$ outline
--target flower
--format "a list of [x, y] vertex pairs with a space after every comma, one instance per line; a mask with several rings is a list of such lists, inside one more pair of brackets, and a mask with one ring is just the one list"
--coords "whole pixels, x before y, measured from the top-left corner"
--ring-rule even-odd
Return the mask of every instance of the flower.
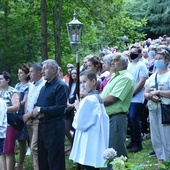
[[117, 156], [117, 152], [112, 148], [107, 148], [103, 153], [103, 158], [107, 160], [111, 160], [109, 161], [113, 160], [113, 158]]
[[126, 168], [125, 162], [127, 161], [127, 157], [122, 156], [118, 157], [115, 156], [117, 156], [117, 152], [112, 148], [107, 148], [103, 153], [103, 158], [106, 160], [104, 165], [106, 166], [107, 164], [111, 164], [113, 169], [114, 170], [125, 170]]
[[110, 163], [112, 166], [114, 170], [124, 170], [126, 167], [125, 162], [127, 159], [127, 157], [121, 156], [122, 157], [117, 157], [111, 162]]

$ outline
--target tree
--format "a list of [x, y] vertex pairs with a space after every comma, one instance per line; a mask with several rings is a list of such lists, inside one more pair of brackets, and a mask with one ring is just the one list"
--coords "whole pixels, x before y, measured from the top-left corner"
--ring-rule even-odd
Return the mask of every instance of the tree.
[[[101, 0], [97, 1], [91, 0], [79, 0], [75, 1], [69, 0], [65, 1], [61, 0], [60, 1], [32, 0], [2, 0], [0, 8], [0, 48], [1, 50], [0, 57], [3, 62], [2, 67], [5, 66], [7, 70], [13, 71], [14, 67], [17, 68], [20, 64], [36, 61], [41, 61], [48, 58], [52, 58], [57, 60], [64, 70], [68, 62], [75, 63], [75, 55], [72, 51], [69, 43], [66, 26], [66, 23], [72, 20], [74, 11], [75, 9], [78, 16], [78, 20], [82, 22], [85, 26], [83, 31], [82, 42], [79, 48], [81, 57], [83, 57], [91, 53], [97, 54], [102, 47], [106, 45], [116, 45], [124, 48], [124, 44], [121, 38], [126, 35], [132, 43], [135, 39], [141, 39], [145, 36], [139, 29], [145, 25], [145, 20], [135, 21], [126, 14], [123, 0]], [[43, 35], [43, 42], [41, 41]]]
[[47, 13], [46, 0], [41, 0], [41, 23], [42, 27], [41, 25], [42, 35], [41, 51], [43, 52], [41, 52], [42, 60], [44, 60], [48, 59], [47, 43], [47, 19], [46, 17]]
[[168, 35], [170, 31], [170, 19], [169, 21], [170, 15], [170, 1], [168, 0], [137, 0], [139, 1], [133, 0], [126, 0], [126, 6], [125, 10], [127, 11], [128, 16], [134, 20], [140, 21], [142, 18], [146, 18], [147, 22], [146, 26], [145, 26], [142, 28], [139, 29], [146, 34], [147, 34], [147, 37], [156, 38], [165, 34], [167, 34]]
[[167, 36], [170, 32], [170, 1], [168, 0], [148, 0], [148, 2], [144, 5], [144, 9], [146, 9], [146, 17], [148, 21], [148, 23], [146, 27], [145, 28], [146, 32], [148, 32], [148, 36], [155, 37], [161, 36], [165, 34], [167, 34]]
[[37, 3], [35, 1], [33, 2], [28, 3], [24, 1], [15, 1], [5, 0], [1, 2], [0, 13], [0, 70], [6, 70], [14, 75], [14, 80], [15, 78], [18, 67], [22, 65], [30, 62], [37, 61], [39, 60], [41, 55], [40, 52], [40, 38], [41, 36], [39, 32], [40, 28], [38, 16], [40, 14], [37, 12], [38, 7]]

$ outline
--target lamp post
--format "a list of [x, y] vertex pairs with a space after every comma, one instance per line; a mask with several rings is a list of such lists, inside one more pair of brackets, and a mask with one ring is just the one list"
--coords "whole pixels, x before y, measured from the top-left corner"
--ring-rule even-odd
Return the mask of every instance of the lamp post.
[[80, 92], [79, 86], [80, 82], [79, 77], [80, 59], [78, 50], [78, 46], [80, 45], [81, 36], [83, 27], [84, 27], [84, 24], [77, 20], [77, 15], [75, 11], [74, 10], [73, 19], [73, 20], [66, 24], [68, 33], [69, 40], [74, 52], [76, 53], [76, 59], [77, 75], [77, 80], [76, 84], [77, 82], [78, 94], [78, 98], [79, 96], [79, 90]]
[[128, 44], [128, 38], [125, 34], [122, 39], [124, 43], [126, 46], [127, 48]]

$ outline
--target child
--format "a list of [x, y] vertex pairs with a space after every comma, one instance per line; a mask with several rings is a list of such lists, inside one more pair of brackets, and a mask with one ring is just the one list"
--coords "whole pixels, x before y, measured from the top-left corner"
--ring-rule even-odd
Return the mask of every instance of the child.
[[[5, 102], [0, 98], [0, 163], [2, 166], [1, 158], [2, 160], [1, 156], [3, 152], [4, 142], [4, 141], [6, 137], [7, 121], [7, 107]], [[1, 166], [0, 169], [2, 168]]]
[[102, 155], [103, 151], [108, 148], [109, 138], [109, 119], [105, 111], [105, 109], [102, 100], [99, 95], [98, 91], [96, 90], [97, 84], [97, 78], [95, 73], [91, 70], [86, 70], [88, 71], [81, 72], [80, 77], [81, 87], [84, 92], [88, 94], [86, 97], [81, 100], [80, 105], [77, 97], [77, 100], [76, 100], [74, 105], [77, 111], [77, 112], [74, 118], [73, 124], [72, 124], [75, 129], [75, 134], [71, 153], [69, 159], [70, 159], [80, 164], [81, 170], [99, 170], [100, 167], [104, 167], [104, 163], [105, 161]]

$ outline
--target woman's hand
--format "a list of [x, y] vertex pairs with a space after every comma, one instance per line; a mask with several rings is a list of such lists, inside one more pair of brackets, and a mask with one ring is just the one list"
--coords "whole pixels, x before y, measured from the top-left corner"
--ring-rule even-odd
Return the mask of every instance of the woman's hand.
[[161, 100], [157, 95], [153, 95], [151, 98], [151, 100], [154, 102], [158, 102], [156, 103], [161, 102]]
[[152, 91], [151, 94], [151, 100], [154, 102], [161, 102], [160, 95], [159, 97], [160, 93], [160, 90], [154, 90], [156, 91]]

